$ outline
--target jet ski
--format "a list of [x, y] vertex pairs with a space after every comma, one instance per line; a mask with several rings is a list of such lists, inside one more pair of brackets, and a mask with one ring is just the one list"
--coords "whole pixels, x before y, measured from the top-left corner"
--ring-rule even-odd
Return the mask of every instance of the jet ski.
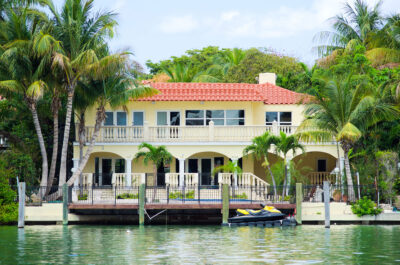
[[280, 220], [285, 219], [286, 215], [282, 213], [274, 207], [272, 206], [261, 205], [263, 208], [259, 210], [243, 209], [237, 209], [236, 212], [237, 215], [228, 219], [228, 223], [242, 223], [251, 222], [272, 221]]

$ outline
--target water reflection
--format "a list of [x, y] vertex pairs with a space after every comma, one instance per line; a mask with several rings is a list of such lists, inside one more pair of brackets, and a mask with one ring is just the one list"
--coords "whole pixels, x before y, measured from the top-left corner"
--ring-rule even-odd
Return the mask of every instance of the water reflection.
[[29, 226], [19, 230], [15, 227], [0, 227], [0, 264], [32, 264], [43, 263], [66, 264], [120, 264], [167, 263], [171, 264], [194, 263], [227, 263], [231, 264], [246, 263], [268, 263], [307, 264], [320, 263], [359, 264], [372, 263], [385, 264], [400, 260], [400, 226], [332, 226], [330, 230], [320, 226], [285, 227], [277, 228], [241, 227], [234, 228], [215, 226], [149, 226], [143, 227], [127, 226]]

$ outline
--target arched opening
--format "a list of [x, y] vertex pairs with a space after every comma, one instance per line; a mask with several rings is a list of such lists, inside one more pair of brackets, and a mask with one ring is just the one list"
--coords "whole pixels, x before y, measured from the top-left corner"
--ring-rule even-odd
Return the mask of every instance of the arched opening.
[[93, 185], [100, 186], [108, 186], [112, 184], [112, 173], [126, 173], [126, 160], [117, 154], [110, 152], [95, 152], [91, 154], [83, 172], [84, 173], [93, 173]]
[[[218, 174], [213, 172], [215, 168], [220, 166], [225, 165], [230, 161], [230, 158], [223, 154], [216, 152], [201, 152], [193, 154], [184, 161], [184, 172], [191, 173], [199, 173], [199, 185], [218, 185]], [[242, 159], [238, 159], [238, 165], [242, 167]], [[177, 160], [178, 163], [176, 167], [178, 170], [179, 173], [179, 160]]]
[[324, 180], [329, 180], [334, 182], [336, 177], [333, 172], [336, 166], [336, 158], [330, 154], [323, 152], [309, 152], [296, 156], [291, 160], [295, 163], [297, 170], [299, 170], [302, 175], [306, 177], [305, 182], [312, 184], [316, 184], [321, 185]]

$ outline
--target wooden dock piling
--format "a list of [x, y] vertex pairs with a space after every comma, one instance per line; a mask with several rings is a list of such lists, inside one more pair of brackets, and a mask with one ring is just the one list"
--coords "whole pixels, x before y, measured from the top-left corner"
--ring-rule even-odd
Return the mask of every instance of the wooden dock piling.
[[323, 184], [324, 197], [325, 215], [325, 228], [330, 228], [330, 195], [329, 188], [330, 182], [328, 181], [324, 181]]
[[25, 222], [25, 197], [26, 183], [24, 182], [20, 182], [18, 188], [19, 205], [18, 212], [18, 228], [24, 228]]
[[229, 185], [227, 184], [223, 184], [222, 187], [222, 204], [223, 202], [222, 209], [222, 225], [228, 225], [229, 211]]
[[63, 199], [63, 225], [68, 225], [68, 186], [65, 182], [62, 187]]
[[303, 196], [302, 183], [296, 183], [296, 220], [299, 225], [303, 224], [302, 223], [302, 206]]

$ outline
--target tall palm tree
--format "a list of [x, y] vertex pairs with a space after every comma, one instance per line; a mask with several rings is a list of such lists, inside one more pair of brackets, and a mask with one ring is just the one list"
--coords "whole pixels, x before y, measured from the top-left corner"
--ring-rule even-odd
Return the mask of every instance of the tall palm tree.
[[366, 54], [367, 58], [371, 61], [373, 66], [378, 66], [383, 65], [389, 63], [400, 63], [400, 15], [396, 14], [391, 16], [386, 19], [386, 23], [382, 29], [376, 32], [371, 33], [368, 38], [367, 50]]
[[74, 95], [77, 84], [81, 79], [91, 75], [97, 75], [97, 77], [112, 72], [106, 69], [114, 66], [113, 62], [121, 60], [115, 56], [109, 56], [101, 61], [98, 58], [98, 52], [104, 50], [106, 45], [105, 40], [113, 36], [113, 30], [116, 24], [115, 18], [115, 14], [110, 12], [100, 12], [93, 15], [93, 0], [65, 0], [60, 13], [55, 7], [52, 0], [41, 0], [41, 4], [48, 7], [53, 17], [54, 28], [53, 29], [53, 35], [63, 43], [64, 53], [58, 53], [54, 58], [53, 63], [54, 69], [59, 69], [63, 75], [63, 83], [67, 96], [66, 116], [61, 155], [59, 186], [66, 182], [66, 176], [67, 154], [71, 122]]
[[40, 182], [40, 186], [47, 186], [48, 174], [48, 162], [47, 153], [38, 115], [37, 110], [37, 102], [43, 95], [47, 86], [45, 79], [49, 73], [50, 61], [53, 54], [61, 49], [59, 43], [50, 35], [40, 30], [40, 26], [45, 15], [36, 10], [31, 10], [26, 6], [7, 10], [5, 20], [1, 22], [2, 28], [8, 29], [0, 37], [0, 41], [5, 49], [1, 51], [0, 64], [0, 79], [1, 77], [0, 87], [3, 95], [15, 93], [21, 94], [24, 100], [32, 114], [33, 120], [39, 143], [42, 159], [42, 176]]
[[268, 132], [266, 132], [262, 135], [256, 137], [252, 139], [252, 144], [248, 146], [243, 150], [243, 154], [246, 155], [250, 153], [253, 153], [255, 157], [259, 160], [263, 160], [262, 166], [267, 168], [271, 176], [271, 177], [273, 184], [274, 190], [274, 194], [275, 198], [277, 196], [277, 192], [275, 179], [270, 166], [268, 159], [269, 150], [270, 150], [272, 146], [278, 143], [278, 139], [276, 136], [272, 135]]
[[94, 129], [90, 142], [85, 154], [79, 163], [78, 169], [73, 174], [67, 183], [69, 186], [73, 184], [75, 180], [82, 172], [89, 158], [101, 128], [106, 116], [106, 106], [110, 106], [111, 108], [124, 107], [127, 102], [131, 99], [135, 100], [139, 98], [151, 96], [157, 93], [158, 91], [150, 87], [144, 86], [137, 86], [132, 77], [128, 72], [123, 73], [123, 69], [116, 69], [113, 76], [98, 80], [92, 80], [91, 86], [97, 87], [100, 92], [95, 102], [96, 109], [96, 117]]
[[381, 28], [383, 20], [380, 12], [381, 0], [374, 6], [372, 8], [368, 6], [367, 2], [363, 0], [354, 0], [353, 5], [349, 3], [344, 4], [344, 13], [336, 16], [330, 19], [333, 25], [333, 31], [324, 31], [317, 34], [314, 38], [314, 40], [323, 44], [316, 47], [320, 56], [325, 56], [331, 53], [335, 50], [345, 48], [350, 41], [355, 41], [361, 44], [366, 44], [369, 33], [376, 32]]
[[297, 136], [293, 135], [287, 136], [284, 132], [280, 132], [280, 134], [278, 138], [278, 142], [276, 144], [276, 152], [277, 154], [281, 153], [283, 154], [284, 172], [284, 180], [282, 193], [282, 197], [286, 196], [285, 195], [287, 184], [289, 184], [290, 179], [289, 181], [287, 174], [288, 170], [287, 158], [287, 154], [292, 151], [293, 157], [296, 153], [297, 149], [300, 149], [303, 153], [305, 152], [304, 147], [303, 145], [299, 143]]
[[297, 131], [300, 140], [309, 141], [331, 141], [334, 139], [339, 142], [344, 152], [345, 166], [349, 199], [354, 202], [355, 198], [349, 160], [349, 153], [354, 144], [362, 135], [363, 128], [371, 127], [378, 122], [384, 120], [389, 120], [395, 118], [399, 113], [398, 109], [391, 104], [386, 103], [375, 98], [368, 79], [356, 78], [360, 81], [356, 82], [351, 74], [346, 77], [332, 77], [326, 80], [321, 80], [322, 86], [315, 94], [314, 99], [307, 103], [305, 110], [305, 114], [308, 118], [302, 122]]
[[170, 163], [173, 157], [168, 151], [165, 146], [159, 146], [157, 147], [145, 142], [141, 144], [140, 144], [138, 148], [139, 150], [146, 149], [148, 150], [144, 151], [139, 151], [135, 156], [135, 160], [142, 158], [145, 165], [148, 165], [149, 161], [153, 163], [153, 168], [154, 180], [153, 185], [157, 187], [157, 170], [161, 165]]

